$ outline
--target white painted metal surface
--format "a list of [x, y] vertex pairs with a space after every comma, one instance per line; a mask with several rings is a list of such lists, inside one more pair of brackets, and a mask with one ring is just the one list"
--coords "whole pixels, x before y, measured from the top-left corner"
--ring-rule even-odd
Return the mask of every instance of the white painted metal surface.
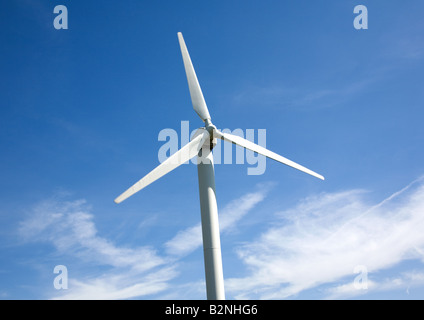
[[220, 132], [219, 130], [215, 130], [213, 136], [221, 139], [235, 144], [253, 151], [265, 156], [269, 158], [284, 164], [316, 177], [322, 180], [324, 180], [323, 176], [303, 166], [292, 161], [273, 152], [250, 141], [235, 135]]
[[204, 99], [202, 91], [200, 86], [189, 54], [184, 40], [181, 32], [179, 32], [178, 37], [182, 55], [185, 69], [193, 107], [196, 112], [200, 117], [204, 121], [211, 118]]
[[200, 149], [206, 139], [210, 140], [209, 139], [209, 134], [206, 130], [202, 129], [202, 133], [196, 136], [193, 140], [171, 156], [161, 164], [137, 182], [114, 200], [116, 203], [120, 203], [126, 199], [168, 173], [187, 161], [196, 156], [197, 156]]
[[202, 234], [203, 242], [204, 260], [207, 300], [224, 300], [225, 298], [222, 259], [221, 250], [218, 212], [216, 196], [213, 157], [212, 151], [208, 147], [201, 150], [207, 153], [202, 155], [204, 161], [198, 162], [198, 169], [199, 191], [201, 212]]

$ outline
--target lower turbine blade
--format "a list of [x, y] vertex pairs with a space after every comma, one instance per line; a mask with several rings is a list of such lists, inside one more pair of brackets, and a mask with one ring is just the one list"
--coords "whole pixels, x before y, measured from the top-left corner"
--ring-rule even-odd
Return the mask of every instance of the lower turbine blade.
[[193, 140], [171, 156], [161, 164], [132, 186], [113, 201], [116, 203], [120, 203], [126, 199], [147, 186], [184, 163], [188, 161], [193, 157], [197, 156], [204, 143], [209, 137], [209, 133], [203, 129], [198, 129], [203, 131], [200, 134], [194, 137]]
[[214, 135], [218, 138], [235, 144], [258, 153], [272, 159], [289, 166], [316, 177], [322, 180], [324, 180], [323, 176], [311, 170], [296, 163], [273, 152], [252, 142], [241, 137], [226, 133], [223, 133], [215, 129]]

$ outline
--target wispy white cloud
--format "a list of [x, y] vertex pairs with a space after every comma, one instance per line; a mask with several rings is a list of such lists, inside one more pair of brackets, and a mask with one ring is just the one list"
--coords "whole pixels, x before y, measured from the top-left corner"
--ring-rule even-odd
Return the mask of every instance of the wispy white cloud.
[[[278, 214], [279, 218], [273, 227], [266, 231], [254, 242], [239, 248], [238, 254], [251, 272], [247, 277], [227, 279], [226, 288], [238, 298], [245, 298], [280, 299], [295, 295], [305, 290], [334, 282], [350, 276], [353, 284], [355, 276], [353, 272], [355, 266], [364, 265], [370, 273], [389, 268], [406, 259], [421, 259], [424, 246], [424, 186], [422, 177], [376, 205], [369, 205], [364, 199], [364, 192], [357, 190], [319, 195], [305, 199], [294, 208]], [[347, 284], [338, 289], [340, 293], [351, 291], [352, 284]], [[373, 280], [370, 286], [383, 286]], [[335, 289], [333, 296], [337, 293]]]
[[177, 273], [173, 267], [166, 267], [143, 276], [138, 273], [125, 273], [116, 271], [84, 280], [75, 279], [71, 279], [69, 286], [70, 289], [58, 293], [53, 299], [70, 300], [92, 300], [96, 299], [107, 300], [128, 299], [156, 294], [169, 288], [169, 281], [175, 277]]
[[51, 243], [55, 248], [58, 255], [77, 258], [87, 266], [101, 266], [101, 274], [87, 277], [83, 275], [73, 275], [69, 280], [69, 289], [55, 292], [52, 299], [124, 299], [156, 293], [165, 289], [169, 280], [177, 275], [174, 264], [168, 264], [165, 258], [158, 255], [155, 250], [147, 246], [134, 248], [118, 246], [111, 241], [99, 235], [93, 220], [94, 217], [84, 200], [70, 201], [64, 201], [49, 199], [35, 206], [27, 219], [21, 222], [18, 232], [24, 241]]
[[50, 199], [38, 204], [33, 210], [27, 219], [21, 222], [18, 232], [23, 239], [34, 241], [44, 241], [53, 244], [60, 254], [72, 254], [91, 261], [116, 267], [125, 267], [142, 271], [150, 269], [164, 263], [164, 259], [158, 256], [152, 248], [148, 247], [128, 248], [116, 246], [110, 241], [98, 235], [96, 227], [93, 221], [94, 216], [90, 212], [90, 208], [86, 204], [84, 200], [68, 201], [59, 201]]
[[[269, 188], [267, 185], [263, 185], [256, 191], [245, 195], [231, 202], [222, 209], [219, 214], [220, 231], [224, 233], [229, 230], [255, 206], [265, 198]], [[176, 236], [167, 242], [165, 244], [166, 249], [169, 254], [178, 255], [178, 256], [185, 255], [199, 248], [202, 244], [202, 237], [201, 224], [200, 223], [179, 232]]]
[[[181, 291], [186, 292], [199, 290], [201, 281], [192, 282], [196, 284], [171, 284], [178, 274], [178, 260], [188, 253], [200, 247], [202, 243], [200, 225], [196, 225], [178, 233], [173, 239], [165, 243], [168, 255], [159, 255], [152, 247], [144, 246], [135, 248], [118, 246], [111, 241], [99, 235], [94, 222], [94, 216], [84, 200], [68, 201], [49, 199], [35, 206], [26, 219], [20, 223], [18, 232], [23, 241], [34, 242], [47, 242], [54, 246], [58, 255], [78, 258], [87, 268], [94, 265], [101, 267], [101, 273], [89, 276], [74, 274], [69, 278], [69, 289], [57, 291], [53, 294], [53, 299], [128, 299], [161, 293], [165, 297], [170, 297], [174, 293], [180, 292], [175, 298], [181, 298]], [[230, 203], [221, 210], [221, 231], [229, 230], [258, 203], [262, 201], [265, 197], [270, 185], [261, 185], [255, 192], [249, 193]]]
[[393, 290], [404, 290], [407, 296], [409, 293], [410, 289], [424, 285], [424, 273], [420, 271], [410, 271], [378, 281], [368, 279], [366, 290], [357, 288], [352, 281], [324, 290], [325, 299], [344, 299], [361, 296], [365, 294]]
[[[253, 86], [246, 89], [235, 94], [232, 101], [237, 105], [249, 106], [250, 105], [259, 105], [262, 107], [280, 107], [302, 109], [316, 109], [327, 108], [342, 104], [361, 92], [365, 90], [381, 79], [381, 75], [376, 75], [372, 76], [368, 75], [365, 79], [360, 79], [344, 85], [340, 85], [340, 83], [330, 84], [325, 88], [301, 88], [283, 84], [266, 87]], [[378, 74], [382, 73], [379, 70]]]
[[[245, 242], [235, 250], [245, 268], [246, 276], [226, 279], [226, 288], [228, 297], [241, 298], [280, 299], [296, 295], [306, 290], [319, 287], [323, 298], [348, 298], [366, 293], [424, 285], [424, 276], [421, 272], [410, 271], [399, 274], [393, 273], [383, 279], [368, 276], [368, 287], [367, 291], [355, 289], [354, 282], [355, 277], [354, 268], [359, 265], [365, 266], [371, 276], [378, 271], [390, 268], [407, 259], [424, 260], [424, 178], [421, 178], [376, 204], [365, 201], [369, 193], [363, 190], [353, 190], [331, 193], [325, 193], [305, 198], [292, 208], [275, 214], [275, 220], [269, 228], [251, 242]], [[164, 243], [166, 253], [161, 255], [151, 247], [122, 247], [99, 235], [89, 208], [84, 201], [63, 202], [50, 200], [38, 205], [27, 219], [21, 223], [19, 230], [21, 236], [29, 241], [45, 241], [54, 245], [58, 254], [81, 259], [83, 266], [99, 265], [103, 273], [89, 276], [73, 274], [69, 280], [69, 289], [54, 294], [52, 298], [65, 299], [128, 299], [139, 297], [179, 298], [197, 296], [204, 285], [203, 279], [193, 279], [186, 283], [176, 280], [180, 272], [179, 267], [184, 256], [201, 246], [201, 234], [200, 225], [196, 225], [179, 232], [170, 240]], [[259, 203], [265, 199], [269, 188], [263, 186], [231, 202], [220, 211], [221, 230], [223, 234], [231, 230]]]

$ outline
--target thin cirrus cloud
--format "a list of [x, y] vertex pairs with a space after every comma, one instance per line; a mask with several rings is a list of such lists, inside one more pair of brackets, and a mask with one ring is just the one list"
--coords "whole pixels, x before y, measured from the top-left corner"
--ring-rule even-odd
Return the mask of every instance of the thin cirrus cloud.
[[85, 200], [68, 201], [46, 200], [35, 207], [30, 217], [21, 222], [18, 232], [24, 240], [48, 242], [54, 245], [58, 253], [75, 255], [83, 259], [95, 261], [100, 264], [106, 264], [115, 267], [127, 267], [141, 271], [148, 270], [164, 263], [163, 258], [159, 257], [154, 250], [148, 247], [130, 248], [124, 248], [115, 246], [112, 242], [98, 235], [96, 227], [93, 221], [93, 216], [90, 212], [90, 208], [86, 205]]
[[415, 271], [404, 272], [394, 276], [378, 281], [368, 279], [367, 284], [367, 290], [358, 290], [353, 281], [351, 282], [326, 289], [324, 292], [326, 299], [338, 299], [349, 298], [362, 295], [368, 292], [379, 292], [395, 290], [403, 290], [407, 296], [410, 294], [410, 289], [414, 289], [417, 287], [424, 285], [424, 272], [413, 270]]
[[178, 274], [174, 267], [170, 266], [157, 270], [146, 275], [142, 275], [138, 273], [127, 273], [122, 270], [117, 270], [85, 280], [73, 279], [71, 289], [65, 290], [64, 294], [54, 296], [53, 300], [91, 300], [95, 299], [104, 300], [108, 300], [131, 299], [131, 298], [147, 296], [161, 292], [170, 288], [169, 282]]
[[51, 299], [127, 299], [149, 295], [165, 290], [168, 286], [168, 281], [176, 276], [177, 272], [173, 264], [169, 265], [164, 257], [160, 257], [153, 248], [145, 246], [133, 248], [116, 246], [112, 241], [98, 235], [97, 229], [93, 221], [94, 217], [84, 200], [68, 201], [62, 201], [49, 199], [34, 207], [29, 218], [21, 222], [18, 233], [25, 242], [42, 242], [54, 245], [56, 255], [77, 259], [82, 269], [94, 266], [100, 267], [100, 273], [93, 276], [75, 275], [74, 270], [70, 270], [74, 276], [70, 276], [68, 290], [55, 291]]
[[[269, 185], [263, 185], [259, 190], [245, 195], [238, 199], [234, 200], [224, 207], [220, 213], [220, 231], [224, 233], [231, 229], [235, 224], [235, 223], [239, 221], [253, 208], [259, 203], [263, 201], [269, 189]], [[178, 232], [176, 236], [169, 241], [165, 243], [165, 247], [168, 253], [171, 254], [180, 256], [188, 254], [195, 250], [202, 245], [202, 236], [200, 223], [179, 232]]]
[[[349, 297], [365, 293], [352, 286], [355, 278], [354, 270], [356, 266], [365, 266], [369, 273], [390, 269], [405, 260], [423, 260], [424, 240], [424, 191], [423, 178], [419, 178], [401, 190], [375, 205], [368, 204], [364, 199], [365, 191], [356, 190], [320, 195], [304, 199], [296, 207], [279, 214], [274, 226], [262, 234], [256, 241], [239, 248], [237, 254], [251, 272], [247, 277], [227, 279], [226, 284], [227, 289], [238, 298], [282, 299], [299, 294], [303, 291], [325, 284], [332, 284], [333, 288], [322, 291], [322, 298]], [[390, 279], [369, 281], [368, 292], [395, 289], [402, 283], [416, 284], [423, 283], [422, 278], [412, 270], [406, 275], [397, 274], [393, 269], [392, 286]]]
[[314, 90], [308, 90], [304, 88], [281, 85], [274, 85], [267, 87], [251, 87], [235, 94], [232, 101], [236, 105], [250, 106], [253, 105], [259, 105], [263, 107], [275, 107], [296, 108], [296, 110], [303, 110], [327, 108], [341, 105], [345, 103], [357, 94], [367, 89], [371, 86], [379, 81], [384, 71], [380, 70], [375, 70], [375, 75], [367, 76], [366, 79], [361, 79], [346, 85], [334, 84], [330, 84], [328, 88], [317, 88]]
[[[395, 267], [404, 261], [413, 260], [421, 264], [424, 260], [424, 178], [423, 176], [378, 203], [370, 203], [369, 192], [362, 190], [348, 190], [341, 192], [323, 193], [305, 198], [295, 206], [287, 210], [275, 213], [275, 218], [270, 227], [260, 234], [252, 235], [252, 240], [235, 246], [244, 276], [224, 279], [228, 298], [257, 299], [281, 299], [297, 296], [313, 288], [319, 288], [319, 297], [332, 299], [347, 298], [374, 292], [410, 288], [424, 285], [424, 274], [413, 269], [400, 271]], [[42, 241], [52, 243], [58, 254], [78, 259], [83, 268], [98, 265], [108, 268], [88, 277], [73, 275], [69, 281], [69, 289], [51, 295], [56, 299], [129, 299], [137, 297], [173, 296], [180, 291], [192, 287], [192, 296], [183, 296], [189, 299], [198, 297], [200, 288], [205, 284], [197, 278], [185, 283], [178, 279], [181, 272], [179, 262], [187, 255], [201, 246], [200, 224], [180, 231], [170, 240], [164, 243], [165, 253], [160, 256], [153, 247], [134, 248], [115, 246], [113, 242], [98, 235], [90, 210], [83, 201], [66, 202], [48, 201], [36, 207], [31, 217], [21, 223], [19, 232], [28, 241]], [[239, 221], [264, 200], [270, 188], [262, 186], [225, 206], [220, 213], [222, 235], [233, 230]], [[368, 277], [368, 290], [358, 290], [354, 285], [354, 268], [364, 265], [371, 276], [383, 270], [389, 271], [386, 278]]]
[[[101, 273], [87, 277], [75, 275], [69, 279], [69, 289], [62, 292], [55, 292], [52, 299], [128, 299], [153, 295], [165, 291], [180, 290], [181, 284], [170, 284], [178, 275], [178, 260], [201, 246], [201, 234], [200, 225], [193, 226], [178, 233], [173, 240], [165, 243], [166, 250], [169, 255], [160, 255], [151, 247], [145, 246], [133, 248], [116, 246], [113, 242], [99, 235], [93, 220], [94, 216], [84, 200], [68, 201], [62, 201], [49, 199], [34, 207], [28, 218], [21, 222], [18, 231], [21, 238], [26, 242], [42, 242], [52, 244], [56, 250], [56, 254], [78, 259], [81, 265], [88, 268], [93, 265], [101, 267]], [[258, 190], [247, 194], [225, 206], [221, 213], [221, 230], [230, 230], [234, 225], [260, 202], [264, 199], [269, 189], [270, 184], [258, 186]], [[178, 244], [180, 248], [176, 251], [173, 247]]]

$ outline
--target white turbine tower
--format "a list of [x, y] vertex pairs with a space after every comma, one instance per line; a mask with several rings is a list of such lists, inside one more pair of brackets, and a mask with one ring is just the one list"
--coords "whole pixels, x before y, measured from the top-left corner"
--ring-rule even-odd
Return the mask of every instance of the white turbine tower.
[[213, 124], [188, 52], [182, 34], [178, 32], [178, 37], [188, 82], [189, 89], [194, 110], [205, 123], [205, 127], [199, 128], [190, 142], [178, 151], [115, 199], [116, 204], [121, 202], [194, 157], [198, 156], [197, 160], [201, 216], [206, 286], [207, 300], [224, 300], [225, 298], [221, 251], [217, 204], [215, 188], [215, 180], [212, 149], [218, 138], [251, 150], [267, 157], [324, 180], [324, 177], [296, 163], [243, 138], [231, 134], [220, 132]]

